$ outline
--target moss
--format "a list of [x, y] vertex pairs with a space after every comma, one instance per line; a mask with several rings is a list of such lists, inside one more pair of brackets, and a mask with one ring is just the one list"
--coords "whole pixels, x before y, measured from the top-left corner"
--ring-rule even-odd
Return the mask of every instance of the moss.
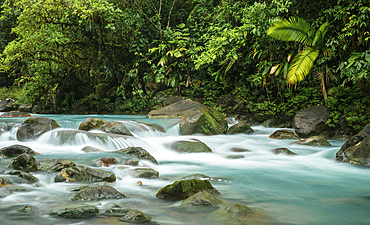
[[197, 123], [194, 128], [195, 133], [212, 134], [222, 134], [226, 132], [228, 127], [226, 119], [224, 114], [210, 108], [207, 107], [203, 109], [203, 113], [204, 113], [199, 119]]
[[25, 119], [24, 123], [34, 123], [37, 121], [33, 118], [30, 118], [26, 120]]

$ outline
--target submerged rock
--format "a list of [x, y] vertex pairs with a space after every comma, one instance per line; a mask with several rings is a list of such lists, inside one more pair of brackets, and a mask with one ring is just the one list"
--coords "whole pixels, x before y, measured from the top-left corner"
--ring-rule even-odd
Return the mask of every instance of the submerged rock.
[[200, 191], [206, 191], [211, 194], [220, 194], [211, 184], [208, 180], [200, 180], [193, 179], [189, 180], [185, 180], [177, 181], [172, 184], [166, 186], [162, 188], [157, 192], [156, 197], [158, 198], [172, 200], [183, 200]]
[[103, 150], [90, 146], [86, 146], [81, 149], [81, 150], [87, 153], [96, 152], [102, 152]]
[[297, 155], [297, 154], [291, 151], [287, 148], [276, 148], [272, 150], [271, 151], [275, 154], [282, 154], [293, 155]]
[[68, 159], [42, 159], [38, 161], [38, 168], [36, 168], [40, 171], [49, 172], [58, 172], [64, 169], [70, 167], [75, 166], [77, 165], [70, 160]]
[[151, 217], [148, 215], [138, 210], [137, 210], [132, 209], [127, 212], [126, 212], [124, 216], [123, 216], [118, 220], [122, 221], [134, 223], [143, 223], [151, 221]]
[[206, 191], [201, 191], [197, 193], [184, 200], [180, 203], [181, 205], [194, 206], [217, 206], [223, 202], [222, 200], [215, 197]]
[[114, 173], [109, 172], [101, 170], [89, 168], [90, 167], [80, 166], [74, 166], [72, 167], [66, 168], [56, 175], [55, 180], [55, 182], [65, 182], [63, 181], [72, 182], [98, 182], [102, 181], [113, 182], [117, 179]]
[[110, 122], [100, 127], [100, 131], [101, 130], [107, 133], [118, 134], [124, 135], [133, 136], [132, 134], [122, 123], [118, 122]]
[[250, 134], [254, 132], [254, 131], [249, 124], [243, 121], [240, 121], [240, 122], [232, 126], [227, 130], [226, 134], [232, 135], [233, 134]]
[[357, 165], [370, 167], [370, 124], [367, 124], [363, 130], [362, 130], [357, 134], [351, 137], [345, 142], [337, 153], [335, 158], [337, 161], [346, 162]]
[[130, 155], [135, 156], [139, 159], [146, 160], [153, 162], [154, 164], [158, 164], [157, 160], [146, 150], [141, 147], [130, 147], [123, 149], [119, 150], [120, 153], [122, 153]]
[[155, 179], [159, 177], [159, 172], [153, 169], [149, 168], [135, 168], [134, 170], [136, 174], [135, 177], [139, 178], [154, 179]]
[[277, 139], [295, 139], [300, 140], [300, 139], [293, 131], [289, 130], [278, 130], [276, 131], [269, 136], [270, 138]]
[[177, 151], [177, 152], [186, 153], [206, 152], [212, 152], [211, 148], [210, 148], [204, 143], [198, 140], [194, 139], [190, 140], [192, 141], [178, 141], [172, 144], [171, 149]]
[[210, 177], [203, 174], [191, 174], [193, 175], [188, 175], [181, 178], [183, 180], [188, 180], [195, 179], [199, 180], [206, 179], [210, 179]]
[[12, 162], [9, 166], [10, 168], [14, 168], [14, 169], [23, 171], [28, 172], [33, 172], [37, 170], [37, 162], [35, 158], [30, 154], [28, 154], [24, 153], [13, 159]]
[[83, 206], [79, 206], [68, 208], [56, 209], [49, 213], [49, 215], [52, 215], [70, 219], [79, 218], [89, 218], [94, 216], [98, 214], [99, 213], [99, 209], [95, 206], [87, 206], [81, 205]]
[[209, 134], [207, 135], [222, 134], [227, 131], [228, 127], [225, 115], [209, 107], [193, 101], [188, 99], [186, 100], [182, 100], [170, 105], [164, 107], [158, 110], [153, 110], [148, 113], [147, 118], [173, 118], [182, 119], [180, 122], [180, 135], [188, 135], [196, 133]]
[[108, 124], [108, 121], [100, 119], [100, 118], [89, 117], [82, 121], [78, 128], [80, 130], [89, 131], [93, 129], [99, 129], [103, 126]]
[[307, 145], [310, 146], [331, 146], [331, 145], [325, 138], [318, 136], [314, 136], [300, 141], [293, 142], [293, 144]]
[[24, 183], [32, 184], [30, 183], [35, 183], [39, 181], [37, 178], [30, 174], [26, 172], [20, 171], [9, 171], [5, 174], [12, 175], [14, 175], [19, 177], [23, 179], [26, 182]]
[[95, 161], [95, 164], [99, 166], [105, 167], [109, 167], [109, 165], [116, 164], [117, 164], [117, 160], [115, 158], [111, 157], [104, 157], [106, 158], [97, 159], [99, 160]]
[[225, 157], [228, 159], [236, 159], [245, 158], [245, 156], [241, 155], [229, 155]]
[[249, 216], [247, 215], [251, 214], [252, 210], [246, 206], [238, 204], [233, 204], [229, 206], [224, 209], [232, 216], [234, 217], [238, 217]]
[[126, 196], [118, 191], [114, 188], [110, 186], [106, 185], [102, 185], [104, 186], [91, 187], [85, 188], [79, 191], [72, 196], [71, 200], [74, 201], [88, 201], [93, 200], [112, 199], [118, 199], [126, 197]]
[[0, 151], [0, 156], [3, 158], [10, 158], [18, 156], [25, 153], [35, 155], [36, 153], [30, 148], [26, 146], [22, 145], [14, 144], [16, 145], [13, 145], [1, 148]]
[[27, 119], [23, 122], [21, 124], [17, 132], [17, 140], [20, 141], [27, 141], [32, 140], [38, 137], [44, 133], [46, 132], [60, 127], [60, 125], [54, 120], [48, 118], [36, 116], [32, 116]]

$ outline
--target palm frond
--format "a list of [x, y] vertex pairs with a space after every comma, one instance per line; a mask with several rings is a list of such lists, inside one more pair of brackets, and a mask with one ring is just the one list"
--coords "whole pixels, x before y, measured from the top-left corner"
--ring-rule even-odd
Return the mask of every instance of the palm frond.
[[271, 26], [269, 28], [267, 32], [267, 35], [278, 40], [287, 41], [293, 41], [301, 43], [308, 46], [311, 46], [313, 41], [312, 37], [313, 33], [313, 32], [310, 26], [304, 19], [292, 17], [288, 19], [284, 19], [279, 22], [275, 23]]
[[313, 41], [312, 46], [316, 48], [321, 49], [324, 47], [324, 37], [328, 29], [329, 23], [330, 22], [325, 22], [325, 23], [321, 25], [319, 29], [316, 31], [314, 40]]
[[295, 84], [299, 82], [304, 79], [304, 78], [310, 71], [312, 67], [314, 62], [318, 56], [319, 54], [319, 50], [311, 48], [307, 48], [295, 56], [289, 69], [289, 71], [287, 75], [287, 82], [290, 84]]

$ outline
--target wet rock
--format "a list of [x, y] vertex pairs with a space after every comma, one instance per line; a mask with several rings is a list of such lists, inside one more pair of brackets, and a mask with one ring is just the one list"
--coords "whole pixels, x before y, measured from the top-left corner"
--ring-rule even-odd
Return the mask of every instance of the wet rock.
[[74, 166], [72, 167], [66, 168], [56, 175], [55, 180], [55, 182], [65, 182], [63, 181], [70, 182], [98, 182], [102, 181], [113, 182], [117, 179], [114, 173], [109, 172], [101, 170], [89, 168], [90, 167], [80, 166]]
[[99, 166], [105, 167], [109, 167], [109, 165], [116, 164], [117, 164], [117, 160], [115, 158], [111, 157], [104, 157], [106, 158], [97, 159], [99, 160], [95, 161], [95, 164]]
[[242, 155], [229, 155], [225, 157], [228, 159], [235, 159], [246, 158]]
[[247, 216], [252, 213], [252, 210], [246, 206], [238, 204], [233, 204], [229, 206], [224, 209], [230, 214], [230, 215], [234, 217], [238, 217]]
[[171, 149], [182, 153], [188, 153], [207, 152], [212, 152], [211, 148], [210, 148], [204, 143], [198, 140], [194, 139], [190, 140], [192, 141], [178, 141], [172, 144]]
[[310, 146], [331, 146], [331, 145], [325, 138], [318, 136], [314, 136], [300, 141], [293, 142], [293, 144], [307, 145]]
[[138, 166], [140, 161], [137, 159], [130, 159], [126, 161], [123, 163], [125, 165]]
[[23, 122], [21, 124], [17, 132], [17, 140], [20, 141], [27, 141], [32, 140], [38, 137], [44, 133], [46, 132], [60, 127], [58, 123], [54, 120], [48, 118], [35, 116], [32, 116], [27, 119]]
[[36, 216], [37, 211], [38, 211], [36, 207], [28, 205], [24, 205], [22, 206], [16, 205], [18, 206], [12, 206], [9, 211], [3, 214], [6, 218], [13, 219], [24, 220], [28, 220], [35, 216]]
[[86, 146], [82, 148], [82, 152], [83, 151], [87, 153], [96, 152], [102, 152], [103, 150], [96, 148], [95, 148], [91, 146]]
[[3, 187], [8, 185], [13, 184], [12, 180], [8, 179], [10, 178], [4, 177], [0, 177], [0, 187]]
[[183, 200], [200, 191], [206, 191], [211, 194], [215, 195], [220, 194], [211, 184], [208, 180], [202, 180], [192, 179], [190, 180], [185, 180], [177, 181], [172, 184], [166, 186], [162, 188], [157, 192], [156, 197], [158, 198], [172, 200]]
[[6, 197], [12, 195], [10, 194], [14, 194], [13, 193], [11, 190], [3, 188], [0, 188], [0, 199], [2, 197]]
[[295, 139], [300, 140], [300, 139], [293, 131], [289, 130], [278, 130], [276, 131], [269, 136], [270, 138], [277, 139]]
[[276, 148], [272, 150], [271, 151], [275, 154], [282, 154], [293, 155], [297, 155], [297, 154], [291, 151], [287, 148]]
[[223, 202], [222, 200], [215, 197], [210, 194], [206, 191], [201, 191], [197, 193], [184, 200], [180, 203], [181, 205], [194, 206], [217, 206]]
[[37, 170], [37, 162], [35, 158], [30, 154], [25, 154], [22, 154], [12, 160], [12, 163], [8, 166], [11, 168], [15, 168], [13, 169], [20, 170], [26, 172], [33, 172]]
[[122, 123], [118, 122], [110, 122], [100, 127], [100, 131], [101, 130], [107, 133], [118, 134], [124, 135], [133, 136], [132, 134]]
[[151, 130], [161, 132], [163, 133], [166, 132], [165, 128], [160, 125], [153, 123], [146, 122], [140, 121], [135, 121], [135, 123], [137, 123], [139, 130], [144, 131], [148, 130], [147, 128], [149, 127]]
[[10, 158], [18, 156], [25, 153], [35, 155], [36, 153], [30, 148], [26, 146], [15, 144], [17, 145], [13, 145], [1, 148], [0, 151], [0, 156], [3, 158]]
[[357, 134], [351, 137], [345, 142], [337, 153], [335, 158], [337, 161], [346, 162], [356, 165], [365, 166], [369, 167], [370, 165], [370, 124], [367, 124], [364, 129]]
[[14, 107], [13, 105], [15, 102], [15, 100], [11, 99], [0, 99], [0, 112], [8, 112], [16, 109]]
[[193, 175], [188, 175], [181, 178], [183, 180], [188, 180], [195, 179], [199, 180], [206, 179], [210, 179], [210, 177], [203, 174], [191, 174]]
[[147, 118], [173, 118], [182, 119], [180, 122], [180, 135], [188, 135], [196, 133], [209, 134], [207, 135], [222, 134], [227, 131], [228, 127], [225, 115], [209, 107], [193, 101], [188, 99], [186, 100], [182, 100], [170, 105], [164, 107], [158, 110], [153, 110], [148, 113]]
[[135, 223], [143, 223], [151, 221], [151, 217], [148, 215], [138, 210], [137, 210], [131, 209], [133, 210], [130, 210], [123, 216], [119, 219], [121, 221]]
[[250, 134], [254, 132], [254, 131], [249, 124], [243, 121], [241, 121], [236, 124], [232, 126], [227, 130], [226, 134], [232, 135], [233, 134]]
[[159, 177], [159, 172], [153, 169], [149, 168], [135, 168], [134, 170], [136, 174], [135, 177], [138, 178], [155, 179]]
[[94, 129], [99, 129], [103, 126], [108, 124], [108, 121], [100, 119], [100, 118], [89, 117], [82, 121], [78, 128], [80, 130], [88, 131]]
[[0, 117], [4, 118], [19, 117], [30, 117], [31, 115], [29, 113], [16, 111], [10, 111], [12, 112], [8, 112], [0, 115]]
[[13, 175], [17, 176], [21, 178], [26, 182], [24, 183], [32, 184], [30, 183], [35, 183], [39, 181], [37, 178], [30, 174], [26, 172], [20, 171], [7, 171], [6, 175]]
[[80, 206], [67, 208], [57, 209], [49, 213], [49, 215], [52, 215], [64, 218], [72, 219], [77, 218], [89, 218], [94, 216], [98, 214], [99, 213], [99, 209], [95, 206], [82, 206], [84, 205]]
[[70, 167], [75, 166], [77, 165], [70, 160], [68, 159], [42, 159], [38, 161], [38, 166], [37, 170], [39, 171], [50, 172], [58, 172], [64, 169]]
[[327, 128], [325, 124], [328, 120], [330, 116], [330, 110], [325, 106], [314, 106], [298, 111], [296, 115], [294, 116], [293, 121], [293, 126], [295, 130], [296, 133], [301, 137], [302, 137], [306, 138], [311, 136], [320, 135], [320, 133]]
[[237, 148], [236, 147], [229, 149], [233, 152], [250, 152], [250, 150], [241, 148]]
[[154, 164], [158, 164], [157, 160], [146, 150], [141, 147], [130, 147], [123, 149], [119, 150], [120, 153], [122, 153], [134, 156], [138, 158], [138, 159], [147, 160], [153, 162]]
[[85, 188], [79, 191], [72, 196], [71, 200], [74, 201], [89, 201], [94, 200], [113, 199], [120, 199], [126, 197], [126, 196], [118, 191], [114, 188], [110, 186], [106, 185], [102, 185], [104, 186], [91, 187]]

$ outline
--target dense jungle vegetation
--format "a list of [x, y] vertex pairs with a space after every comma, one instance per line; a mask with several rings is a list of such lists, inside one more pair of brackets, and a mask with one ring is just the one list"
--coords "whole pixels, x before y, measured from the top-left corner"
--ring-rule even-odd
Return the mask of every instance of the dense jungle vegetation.
[[[240, 1], [236, 0], [22, 0], [0, 0], [1, 9], [0, 30], [0, 84], [4, 93], [17, 93], [17, 104], [32, 103], [34, 112], [43, 113], [78, 113], [82, 106], [85, 111], [101, 113], [143, 114], [159, 106], [164, 97], [172, 95], [183, 96], [213, 107], [229, 115], [251, 115], [257, 122], [269, 119], [290, 120], [298, 110], [314, 105], [327, 105], [332, 111], [328, 125], [333, 126], [346, 122], [351, 129], [358, 130], [370, 121], [370, 22], [370, 8], [368, 0], [331, 0], [322, 2], [303, 0]], [[294, 36], [298, 32], [307, 36]], [[303, 70], [299, 76], [291, 75]]]

